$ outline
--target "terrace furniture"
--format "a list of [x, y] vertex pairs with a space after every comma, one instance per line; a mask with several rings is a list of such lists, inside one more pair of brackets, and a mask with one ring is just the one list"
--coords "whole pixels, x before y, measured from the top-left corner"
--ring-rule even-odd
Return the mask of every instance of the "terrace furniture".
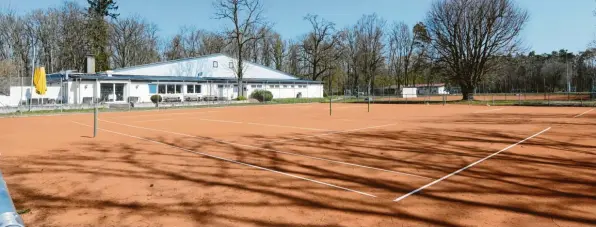
[[185, 101], [190, 102], [197, 102], [201, 100], [201, 97], [197, 95], [185, 95], [184, 98]]
[[164, 102], [181, 102], [181, 98], [178, 96], [164, 96], [163, 99]]

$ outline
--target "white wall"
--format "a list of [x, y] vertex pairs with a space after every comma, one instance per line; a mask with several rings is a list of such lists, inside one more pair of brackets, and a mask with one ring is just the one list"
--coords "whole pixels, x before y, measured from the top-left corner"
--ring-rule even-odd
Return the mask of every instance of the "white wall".
[[[199, 76], [203, 77], [236, 78], [236, 74], [234, 68], [230, 68], [230, 62], [235, 68], [237, 63], [236, 59], [220, 54], [202, 57], [179, 60], [133, 67], [112, 70], [111, 73], [121, 75], [136, 75], [159, 76], [180, 76], [195, 77]], [[248, 62], [244, 62], [244, 78], [279, 79], [295, 79], [295, 78], [282, 72], [256, 64]], [[217, 68], [214, 68], [214, 62], [217, 62]]]
[[[247, 96], [249, 96], [253, 91], [258, 90], [266, 90], [271, 92], [274, 99], [285, 98], [296, 98], [300, 92], [302, 98], [318, 98], [323, 97], [323, 88], [322, 84], [291, 84], [287, 83], [275, 84], [270, 83], [268, 84], [260, 84], [250, 83], [247, 87]], [[254, 89], [252, 85], [261, 85], [261, 87], [255, 87]]]
[[48, 86], [47, 89], [46, 94], [42, 95], [36, 94], [34, 86], [32, 90], [30, 86], [10, 86], [10, 96], [0, 96], [0, 106], [18, 106], [20, 101], [25, 101], [29, 98], [33, 98], [35, 99], [40, 98], [44, 98], [58, 100], [62, 100], [62, 95], [61, 88], [59, 84], [55, 84], [55, 86]]
[[407, 98], [413, 98], [417, 97], [417, 88], [409, 87], [411, 88], [402, 88], [402, 97]]

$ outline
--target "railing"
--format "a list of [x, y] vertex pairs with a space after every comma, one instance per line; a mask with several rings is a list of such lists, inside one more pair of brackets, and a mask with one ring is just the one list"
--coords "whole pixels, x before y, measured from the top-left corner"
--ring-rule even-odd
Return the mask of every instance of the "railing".
[[0, 227], [24, 227], [23, 221], [16, 211], [11, 197], [9, 193], [8, 189], [1, 172], [0, 173]]

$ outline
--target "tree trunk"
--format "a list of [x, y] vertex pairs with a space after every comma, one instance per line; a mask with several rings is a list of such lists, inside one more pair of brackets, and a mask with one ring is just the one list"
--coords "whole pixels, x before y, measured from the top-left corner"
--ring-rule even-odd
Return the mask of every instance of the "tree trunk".
[[240, 78], [238, 81], [238, 96], [244, 96], [243, 82]]
[[463, 84], [461, 85], [462, 95], [463, 95], [462, 100], [472, 100], [472, 102], [474, 98], [474, 94], [475, 86], [471, 85]]

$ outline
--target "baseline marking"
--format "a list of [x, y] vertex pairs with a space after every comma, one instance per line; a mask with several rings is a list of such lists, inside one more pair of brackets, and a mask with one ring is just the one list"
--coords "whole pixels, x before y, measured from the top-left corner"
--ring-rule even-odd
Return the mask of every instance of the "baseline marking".
[[[271, 169], [255, 165], [237, 161], [225, 158], [204, 153], [195, 151], [180, 147], [161, 142], [153, 140], [132, 135], [118, 132], [105, 129], [98, 129], [100, 130], [120, 135], [150, 142], [163, 145], [174, 148], [191, 153], [200, 155], [216, 159], [233, 163], [246, 166], [275, 173], [281, 174], [287, 176], [304, 180], [340, 189], [372, 197], [376, 197], [374, 195], [359, 191], [328, 183], [291, 174]], [[92, 127], [92, 126], [84, 124], [74, 121], [71, 122], [84, 126], [88, 127]]]
[[575, 116], [572, 118], [577, 118], [582, 116], [588, 113], [594, 111], [592, 110], [596, 110], [594, 109], [595, 108], [591, 109]]
[[166, 133], [183, 136], [214, 141], [220, 143], [232, 145], [236, 146], [247, 147], [260, 150], [264, 150], [279, 153], [290, 155], [303, 157], [318, 160], [336, 163], [340, 164], [353, 166], [370, 169], [393, 173], [403, 175], [428, 179], [434, 179], [414, 174], [403, 172], [390, 170], [374, 167], [334, 160], [332, 159], [323, 158], [312, 156], [295, 153], [259, 147], [255, 146], [236, 143], [210, 138], [195, 136], [183, 133], [174, 132], [170, 131], [151, 128], [144, 127], [115, 122], [104, 120], [100, 121], [135, 128]]
[[401, 196], [394, 200], [394, 202], [397, 202], [406, 198], [424, 189], [442, 181], [469, 168], [488, 159], [517, 145], [537, 136], [551, 129], [551, 127], [549, 127], [535, 134], [520, 141], [505, 148], [486, 157], [468, 165], [462, 168], [443, 177], [425, 185], [406, 194]]
[[498, 108], [500, 109], [495, 109], [485, 110], [474, 112], [475, 113], [480, 113], [489, 112], [503, 110], [507, 108]]

